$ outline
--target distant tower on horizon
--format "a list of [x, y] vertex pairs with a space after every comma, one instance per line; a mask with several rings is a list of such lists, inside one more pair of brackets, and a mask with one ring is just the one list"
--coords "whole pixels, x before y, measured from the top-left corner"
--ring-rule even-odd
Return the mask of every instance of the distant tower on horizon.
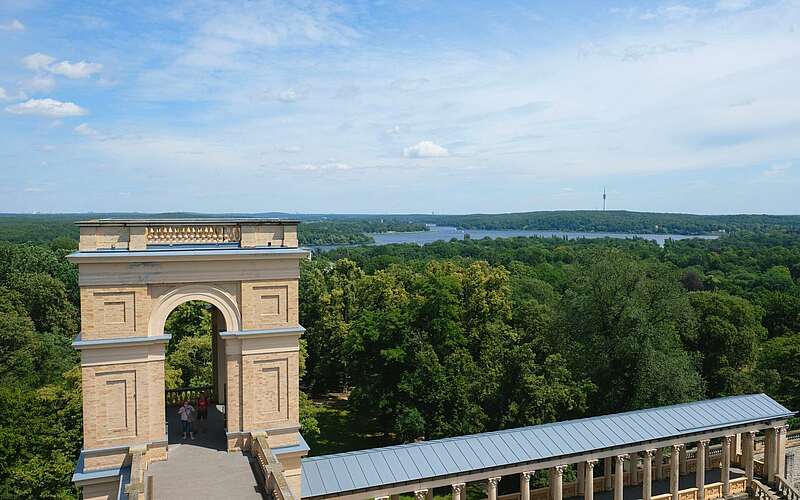
[[602, 206], [602, 210], [605, 211], [606, 207], [606, 190], [604, 185], [603, 189], [603, 193], [602, 198], [603, 202]]

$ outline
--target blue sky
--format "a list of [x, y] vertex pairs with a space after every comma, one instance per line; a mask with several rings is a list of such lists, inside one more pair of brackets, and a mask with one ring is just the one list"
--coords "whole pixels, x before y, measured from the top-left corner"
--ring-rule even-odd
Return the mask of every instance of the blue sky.
[[0, 14], [0, 212], [166, 211], [415, 212], [457, 213], [599, 208], [603, 185], [609, 192], [609, 209], [705, 213], [798, 213], [800, 186], [800, 1], [728, 0], [693, 2], [559, 1], [497, 1], [221, 2], [193, 1], [163, 2], [2, 0]]

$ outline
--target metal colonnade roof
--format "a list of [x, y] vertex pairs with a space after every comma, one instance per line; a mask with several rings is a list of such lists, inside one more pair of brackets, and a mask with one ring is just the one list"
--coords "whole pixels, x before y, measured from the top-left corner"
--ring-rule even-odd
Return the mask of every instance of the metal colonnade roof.
[[794, 413], [765, 394], [755, 394], [722, 398], [534, 426], [379, 448], [308, 458], [302, 460], [302, 497], [311, 497], [342, 494], [352, 491], [489, 469], [618, 447], [751, 423], [790, 418]]

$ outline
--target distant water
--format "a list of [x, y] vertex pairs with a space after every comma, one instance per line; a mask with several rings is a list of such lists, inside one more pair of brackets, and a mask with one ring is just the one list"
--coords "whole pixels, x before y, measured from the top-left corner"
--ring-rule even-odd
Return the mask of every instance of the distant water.
[[[555, 237], [563, 239], [596, 238], [618, 238], [623, 239], [636, 238], [654, 241], [662, 247], [667, 239], [678, 240], [693, 238], [708, 239], [717, 239], [716, 235], [648, 234], [646, 233], [638, 234], [603, 232], [582, 232], [535, 230], [485, 230], [469, 229], [463, 230], [449, 226], [431, 226], [429, 231], [381, 233], [368, 233], [375, 241], [374, 245], [382, 245], [402, 243], [413, 243], [421, 245], [438, 241], [448, 241], [452, 239], [463, 240], [466, 235], [475, 240], [486, 238], [537, 237]], [[315, 247], [321, 250], [337, 249], [337, 245]]]

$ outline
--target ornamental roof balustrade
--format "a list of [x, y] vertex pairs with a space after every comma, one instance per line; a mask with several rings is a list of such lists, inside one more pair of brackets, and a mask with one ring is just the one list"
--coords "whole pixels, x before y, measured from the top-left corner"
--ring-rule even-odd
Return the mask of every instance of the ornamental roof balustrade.
[[78, 222], [80, 229], [79, 252], [116, 251], [144, 251], [213, 248], [294, 248], [298, 247], [296, 220], [256, 218], [194, 218], [190, 219], [97, 219]]

